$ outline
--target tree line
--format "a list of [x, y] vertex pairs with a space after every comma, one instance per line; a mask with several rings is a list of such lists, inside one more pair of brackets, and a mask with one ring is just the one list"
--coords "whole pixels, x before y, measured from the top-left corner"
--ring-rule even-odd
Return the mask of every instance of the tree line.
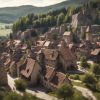
[[[82, 9], [86, 9], [95, 8], [98, 10], [99, 13], [100, 9], [100, 8], [98, 4], [100, 4], [98, 0], [95, 2], [94, 2], [90, 0], [82, 6], [74, 7], [70, 7], [66, 8], [68, 9], [64, 8], [57, 10], [49, 12], [50, 13], [42, 14], [35, 15], [32, 13], [33, 14], [29, 14], [25, 16], [21, 17], [13, 24], [13, 29], [12, 27], [13, 32], [15, 32], [20, 31], [18, 30], [25, 31], [28, 27], [29, 29], [32, 28], [44, 28], [44, 27], [46, 28], [55, 26], [59, 26], [64, 23], [71, 23], [71, 19], [73, 14], [80, 12]], [[100, 25], [100, 22], [97, 21], [99, 17], [99, 15], [95, 21], [95, 23], [99, 23]]]

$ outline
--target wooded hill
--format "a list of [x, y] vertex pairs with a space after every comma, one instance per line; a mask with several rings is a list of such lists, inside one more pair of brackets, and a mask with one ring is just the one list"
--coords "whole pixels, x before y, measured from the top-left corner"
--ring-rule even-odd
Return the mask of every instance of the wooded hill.
[[11, 23], [15, 21], [17, 19], [22, 16], [24, 16], [30, 13], [38, 14], [42, 13], [46, 13], [51, 11], [56, 10], [63, 8], [68, 8], [70, 6], [76, 7], [81, 5], [85, 2], [89, 0], [68, 0], [57, 4], [45, 7], [37, 7], [29, 5], [22, 6], [16, 7], [10, 7], [0, 8], [0, 22], [7, 23]]

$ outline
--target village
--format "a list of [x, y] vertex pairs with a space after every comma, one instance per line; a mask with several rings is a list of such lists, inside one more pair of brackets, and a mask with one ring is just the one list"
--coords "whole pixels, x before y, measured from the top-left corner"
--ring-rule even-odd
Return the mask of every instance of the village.
[[[95, 2], [88, 2], [81, 5], [80, 4], [75, 8], [69, 6], [68, 8], [58, 9], [52, 10], [48, 13], [46, 12], [42, 14], [38, 14], [32, 13], [25, 16], [21, 17], [13, 23], [12, 27], [10, 34], [2, 38], [0, 36], [0, 100], [99, 100], [100, 98], [100, 12], [99, 1]], [[74, 4], [72, 3], [76, 1], [70, 0], [72, 1], [67, 1], [60, 3], [69, 3]], [[59, 3], [57, 7], [59, 8]]]
[[[96, 63], [100, 63], [100, 35], [93, 35], [93, 31], [95, 30], [95, 27], [99, 27], [100, 30], [100, 26], [87, 26], [81, 27], [81, 32], [82, 30], [86, 34], [86, 38], [84, 39], [80, 38], [78, 32], [74, 33], [70, 31], [66, 31], [66, 25], [61, 25], [60, 27], [56, 27], [50, 28], [48, 32], [33, 39], [30, 33], [31, 30], [29, 29], [22, 33], [20, 32], [15, 36], [9, 40], [8, 41], [0, 42], [0, 66], [1, 64], [0, 71], [0, 79], [3, 85], [4, 84], [8, 84], [7, 81], [7, 74], [8, 74], [13, 78], [17, 78], [24, 79], [29, 84], [27, 85], [32, 87], [40, 85], [44, 87], [53, 91], [57, 90], [61, 85], [65, 83], [67, 84], [71, 84], [71, 78], [66, 74], [83, 74], [87, 72], [87, 69], [82, 67], [77, 63], [81, 60], [79, 59], [83, 56], [86, 57], [87, 61], [89, 60]], [[74, 34], [78, 36], [79, 42], [74, 44], [73, 40], [73, 36]], [[11, 89], [15, 90], [15, 86]], [[25, 41], [26, 39], [26, 42], [22, 42]]]

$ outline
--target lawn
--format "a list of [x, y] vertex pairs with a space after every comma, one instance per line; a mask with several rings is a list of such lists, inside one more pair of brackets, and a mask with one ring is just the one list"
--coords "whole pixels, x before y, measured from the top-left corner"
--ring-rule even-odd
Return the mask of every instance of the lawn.
[[[76, 90], [75, 88], [74, 90], [74, 94], [72, 98], [69, 99], [72, 100], [87, 100], [84, 96], [83, 97], [81, 92]], [[56, 92], [49, 92], [48, 95], [56, 97], [58, 96], [54, 93]]]
[[5, 28], [5, 26], [11, 26], [11, 24], [1, 23], [0, 24], [0, 36], [6, 36], [10, 34], [11, 32], [11, 28], [7, 29], [9, 28]]
[[11, 29], [3, 29], [1, 30], [0, 28], [0, 36], [6, 36], [10, 34], [11, 33]]
[[100, 92], [93, 92], [93, 93], [95, 96], [97, 100], [100, 100]]

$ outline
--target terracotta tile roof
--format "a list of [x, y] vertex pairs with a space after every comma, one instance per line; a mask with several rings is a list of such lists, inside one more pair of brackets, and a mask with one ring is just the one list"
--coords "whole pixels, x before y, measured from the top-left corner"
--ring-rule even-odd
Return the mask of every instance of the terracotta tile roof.
[[9, 57], [4, 64], [6, 66], [10, 64], [11, 60]]
[[45, 42], [46, 41], [37, 41], [37, 46], [43, 46]]
[[96, 49], [90, 53], [93, 55], [98, 55], [100, 53], [100, 49]]
[[48, 60], [56, 60], [58, 56], [58, 51], [53, 49], [44, 49], [43, 52], [45, 56], [45, 59]]
[[47, 79], [51, 79], [50, 78], [53, 74], [55, 70], [53, 67], [46, 66], [45, 78]]
[[71, 32], [69, 30], [67, 33], [67, 31], [62, 35], [71, 35]]
[[85, 48], [86, 47], [85, 44], [80, 44], [79, 47], [81, 48]]
[[31, 77], [29, 76], [31, 75], [36, 63], [36, 61], [30, 58], [27, 59], [26, 69], [21, 71], [21, 74], [27, 78]]
[[57, 88], [62, 84], [63, 84], [66, 79], [68, 80], [65, 74], [64, 74], [60, 72], [56, 72], [56, 73], [51, 81], [52, 82], [50, 82], [53, 87]]
[[61, 55], [64, 59], [68, 61], [69, 60], [74, 60], [75, 58], [75, 56], [74, 56], [69, 48], [70, 47], [64, 46], [61, 45], [60, 49], [59, 50]]
[[45, 47], [48, 47], [50, 45], [50, 41], [46, 41], [44, 44]]

